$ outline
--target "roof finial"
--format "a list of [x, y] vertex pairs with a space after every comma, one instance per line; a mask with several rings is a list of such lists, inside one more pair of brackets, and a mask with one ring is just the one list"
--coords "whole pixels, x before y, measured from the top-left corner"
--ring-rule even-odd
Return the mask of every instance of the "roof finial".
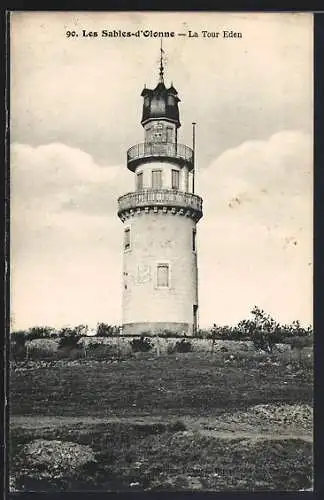
[[163, 57], [164, 51], [162, 45], [162, 37], [161, 39], [160, 56], [160, 68], [159, 77], [160, 75], [159, 81], [162, 83], [164, 83], [163, 73], [164, 73], [163, 61]]

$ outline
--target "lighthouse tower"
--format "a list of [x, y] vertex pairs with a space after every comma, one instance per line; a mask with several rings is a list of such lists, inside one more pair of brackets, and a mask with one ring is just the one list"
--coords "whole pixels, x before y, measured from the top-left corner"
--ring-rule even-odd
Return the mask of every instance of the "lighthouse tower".
[[143, 98], [142, 125], [144, 129], [144, 142], [133, 146], [127, 151], [127, 168], [134, 173], [134, 191], [121, 196], [118, 200], [118, 215], [124, 225], [123, 258], [123, 293], [122, 312], [123, 334], [131, 335], [171, 333], [176, 334], [194, 335], [197, 329], [198, 315], [198, 280], [196, 230], [196, 225], [202, 216], [202, 199], [194, 193], [194, 150], [178, 142], [178, 131], [180, 124], [178, 104], [180, 100], [177, 92], [173, 85], [167, 88], [164, 82], [163, 51], [161, 46], [161, 54], [159, 80], [154, 90], [145, 87], [141, 94]]

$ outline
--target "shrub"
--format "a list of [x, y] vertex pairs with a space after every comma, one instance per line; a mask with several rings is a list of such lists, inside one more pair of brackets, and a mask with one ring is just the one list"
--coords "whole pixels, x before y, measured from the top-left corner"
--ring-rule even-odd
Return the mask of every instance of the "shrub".
[[96, 336], [101, 337], [107, 337], [112, 336], [118, 334], [119, 329], [118, 328], [117, 326], [113, 326], [102, 322], [100, 323], [98, 323], [96, 331]]
[[18, 361], [22, 361], [26, 358], [26, 354], [27, 350], [26, 351], [26, 346], [15, 342], [12, 342], [10, 346], [10, 359], [16, 362]]
[[72, 361], [84, 358], [85, 356], [84, 350], [78, 347], [72, 349], [69, 345], [68, 347], [61, 347], [55, 354], [55, 359], [58, 360], [72, 360]]
[[74, 328], [63, 328], [59, 333], [59, 348], [67, 348], [74, 349], [79, 347], [79, 342], [81, 338], [85, 332], [86, 327], [82, 325], [80, 325]]
[[74, 336], [61, 336], [59, 342], [59, 349], [66, 348], [71, 348], [69, 349], [77, 348], [80, 337]]
[[117, 357], [118, 355], [118, 348], [117, 346], [108, 344], [90, 343], [87, 348], [87, 358], [91, 359], [98, 360], [112, 359]]
[[26, 333], [25, 331], [15, 331], [17, 332], [12, 332], [11, 337], [11, 341], [12, 341], [17, 345], [21, 346], [25, 346], [26, 340], [27, 340]]
[[149, 338], [147, 338], [143, 336], [142, 336], [138, 338], [134, 338], [130, 343], [133, 352], [147, 352], [151, 350], [153, 346], [152, 343]]
[[188, 429], [182, 420], [178, 420], [172, 424], [171, 429], [174, 432], [185, 431]]
[[295, 349], [299, 350], [304, 348], [307, 347], [313, 347], [313, 338], [310, 336], [298, 336], [286, 339], [286, 343], [290, 344], [291, 349]]
[[192, 343], [187, 340], [183, 339], [181, 341], [177, 341], [174, 347], [175, 351], [176, 352], [180, 353], [184, 353], [191, 352], [193, 349]]
[[55, 331], [52, 327], [44, 326], [37, 326], [30, 328], [26, 333], [26, 338], [29, 340], [42, 339], [46, 338], [50, 338]]
[[173, 344], [169, 343], [167, 346], [167, 349], [166, 350], [168, 355], [174, 354], [175, 352], [175, 346]]
[[10, 358], [14, 361], [21, 361], [25, 359], [26, 355], [26, 333], [23, 331], [16, 331], [18, 332], [14, 332], [11, 334], [10, 343]]

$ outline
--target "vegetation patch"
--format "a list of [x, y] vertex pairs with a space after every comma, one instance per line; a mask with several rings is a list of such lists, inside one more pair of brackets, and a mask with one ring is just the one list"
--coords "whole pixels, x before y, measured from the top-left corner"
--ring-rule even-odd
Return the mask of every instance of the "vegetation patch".
[[254, 405], [278, 402], [293, 403], [312, 403], [313, 394], [313, 372], [312, 363], [306, 364], [287, 361], [279, 362], [276, 355], [266, 357], [248, 352], [233, 356], [226, 353], [216, 353], [212, 356], [191, 352], [156, 358], [155, 361], [147, 358], [129, 358], [119, 362], [101, 363], [99, 369], [96, 361], [83, 361], [48, 363], [15, 364], [12, 368], [10, 379], [11, 411], [12, 415], [33, 415], [82, 416], [105, 417], [111, 415], [118, 417], [146, 414], [164, 416], [201, 416], [216, 415], [226, 410], [244, 408]]
[[[16, 488], [22, 490], [30, 489], [39, 490], [43, 489], [52, 490], [56, 489], [71, 490], [79, 489], [96, 490], [186, 490], [197, 489], [214, 491], [227, 490], [297, 490], [311, 487], [312, 479], [312, 444], [299, 440], [263, 440], [259, 442], [252, 440], [234, 439], [229, 441], [184, 430], [179, 430], [171, 424], [152, 424], [110, 423], [93, 426], [80, 425], [78, 429], [66, 426], [54, 429], [27, 431], [16, 429], [12, 431], [11, 442], [16, 441], [16, 446], [11, 449], [12, 475], [15, 479]], [[19, 447], [17, 441], [24, 443]]]
[[153, 343], [150, 339], [143, 336], [140, 336], [142, 337], [132, 339], [132, 341], [130, 341], [131, 349], [132, 347], [133, 352], [146, 352], [150, 351], [153, 347]]

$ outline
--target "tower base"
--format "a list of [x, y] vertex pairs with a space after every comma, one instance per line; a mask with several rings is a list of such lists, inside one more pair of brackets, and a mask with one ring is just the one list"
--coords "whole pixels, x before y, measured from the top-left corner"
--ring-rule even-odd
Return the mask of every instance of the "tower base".
[[124, 324], [122, 330], [122, 335], [150, 336], [155, 335], [172, 334], [178, 336], [193, 336], [193, 325], [189, 323], [165, 322], [138, 322], [136, 323], [132, 323]]

